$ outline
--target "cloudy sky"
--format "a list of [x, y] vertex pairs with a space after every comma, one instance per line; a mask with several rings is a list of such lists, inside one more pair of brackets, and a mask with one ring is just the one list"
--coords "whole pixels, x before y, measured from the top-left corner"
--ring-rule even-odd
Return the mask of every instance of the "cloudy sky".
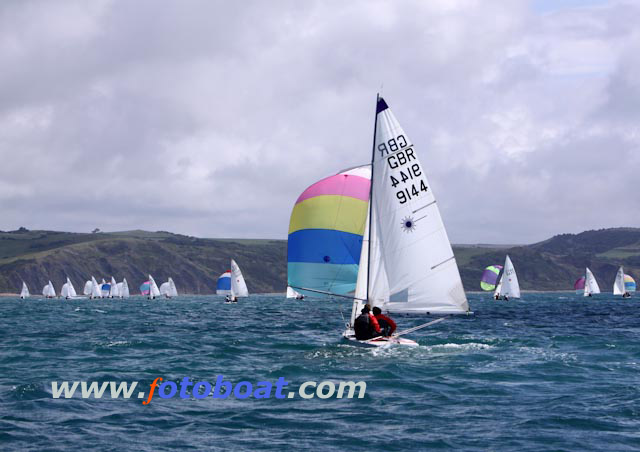
[[560, 233], [615, 226], [640, 226], [640, 206], [637, 176], [640, 163], [640, 7], [639, 1], [420, 1], [97, 1], [9, 1], [0, 3], [0, 230], [20, 227], [78, 231], [143, 229], [164, 230], [206, 237], [286, 238], [290, 211], [299, 193], [316, 180], [369, 159], [376, 91], [381, 91], [420, 153], [453, 243], [530, 243]]

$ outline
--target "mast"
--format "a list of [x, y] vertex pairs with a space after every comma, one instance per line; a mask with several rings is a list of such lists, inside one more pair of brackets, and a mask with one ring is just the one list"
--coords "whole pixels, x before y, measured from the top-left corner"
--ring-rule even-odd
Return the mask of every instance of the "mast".
[[369, 197], [368, 233], [368, 238], [367, 236], [368, 244], [367, 269], [367, 276], [366, 297], [365, 304], [369, 302], [370, 272], [371, 264], [370, 266], [371, 252], [371, 226], [373, 194], [374, 172], [375, 149], [377, 129], [378, 104], [380, 100], [379, 92], [376, 96], [376, 112], [374, 118], [374, 127], [372, 148], [371, 161], [371, 175]]

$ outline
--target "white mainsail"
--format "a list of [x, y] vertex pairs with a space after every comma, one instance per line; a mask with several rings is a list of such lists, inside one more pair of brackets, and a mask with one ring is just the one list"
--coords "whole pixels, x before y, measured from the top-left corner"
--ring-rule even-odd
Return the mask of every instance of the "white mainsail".
[[588, 296], [591, 294], [599, 294], [600, 290], [599, 286], [593, 274], [588, 267], [586, 269], [585, 278], [584, 297]]
[[30, 296], [30, 294], [27, 286], [25, 282], [23, 281], [22, 287], [20, 295], [21, 300], [22, 299], [24, 299]]
[[152, 299], [161, 295], [158, 287], [155, 281], [151, 275], [149, 275], [149, 298]]
[[67, 277], [66, 282], [62, 287], [61, 292], [61, 296], [67, 298], [72, 298], [77, 296], [77, 294], [73, 285], [69, 278], [70, 277]]
[[173, 280], [170, 276], [168, 279], [169, 287], [169, 295], [170, 297], [174, 297], [178, 296], [178, 294], [177, 289]]
[[43, 296], [47, 297], [48, 298], [52, 298], [56, 297], [56, 292], [54, 287], [51, 281], [49, 280], [47, 285], [44, 286], [42, 292]]
[[100, 286], [97, 282], [93, 276], [91, 278], [91, 286], [90, 299], [102, 298], [102, 292]]
[[247, 287], [241, 271], [238, 265], [235, 260], [231, 259], [231, 297], [248, 297], [249, 295]]
[[112, 298], [116, 298], [120, 296], [119, 293], [118, 285], [115, 279], [112, 275], [110, 284], [109, 297]]
[[123, 277], [123, 281], [119, 283], [117, 283], [119, 297], [122, 298], [129, 298], [130, 295], [129, 290], [128, 284], [125, 277], [124, 279]]
[[160, 294], [163, 295], [168, 298], [170, 297], [169, 292], [169, 283], [167, 282], [165, 282], [161, 284], [159, 288]]
[[83, 294], [88, 296], [91, 295], [92, 283], [92, 282], [93, 281], [90, 280], [86, 281], [86, 282], [84, 286], [83, 293]]
[[516, 272], [514, 267], [509, 256], [507, 254], [505, 261], [503, 272], [503, 275], [501, 279], [501, 285], [499, 294], [503, 297], [506, 296], [510, 298], [520, 298], [520, 291], [519, 284]]
[[431, 188], [414, 146], [383, 99], [379, 98], [377, 106], [375, 141], [372, 159], [372, 186], [371, 190], [368, 253], [363, 249], [364, 254], [369, 254], [368, 265], [361, 261], [358, 279], [367, 278], [368, 295], [362, 298], [391, 312], [414, 313], [467, 313], [469, 308], [454, 255]]
[[623, 266], [620, 266], [620, 267], [616, 275], [615, 282], [614, 280], [613, 293], [615, 295], [622, 295], [625, 293], [624, 276], [624, 271]]

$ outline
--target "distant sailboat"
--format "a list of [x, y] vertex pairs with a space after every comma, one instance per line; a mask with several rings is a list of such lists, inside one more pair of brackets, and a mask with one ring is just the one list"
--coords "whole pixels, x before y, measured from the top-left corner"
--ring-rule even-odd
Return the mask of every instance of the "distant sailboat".
[[290, 299], [290, 298], [294, 299], [298, 299], [300, 300], [304, 299], [304, 295], [301, 294], [294, 289], [290, 286], [287, 286], [286, 298]]
[[620, 266], [615, 279], [613, 291], [614, 295], [622, 295], [623, 298], [629, 298], [632, 292], [635, 292], [636, 288], [636, 284], [634, 279], [629, 275], [625, 274], [622, 266]]
[[520, 291], [518, 279], [513, 265], [509, 256], [507, 255], [506, 257], [502, 276], [496, 290], [498, 297], [507, 300], [511, 298], [520, 298]]
[[100, 285], [99, 285], [96, 280], [92, 275], [91, 280], [91, 290], [89, 298], [91, 299], [95, 299], [102, 298], [102, 293]]
[[51, 281], [49, 280], [47, 285], [44, 286], [42, 292], [43, 296], [47, 298], [53, 298], [57, 297], [55, 289]]
[[172, 278], [170, 277], [169, 277], [167, 282], [163, 283], [160, 287], [160, 294], [165, 296], [166, 298], [170, 298], [178, 296], [177, 290], [174, 282]]
[[151, 275], [149, 275], [149, 291], [148, 298], [151, 299], [155, 299], [155, 298], [160, 296], [160, 292], [158, 287], [155, 281]]
[[249, 294], [247, 286], [241, 271], [238, 265], [235, 260], [231, 259], [231, 294], [230, 292], [231, 301], [234, 301], [238, 298], [244, 298], [249, 296]]
[[577, 293], [583, 293], [583, 297], [588, 297], [594, 294], [599, 294], [600, 290], [599, 286], [591, 270], [587, 267], [585, 271], [585, 276], [578, 279], [574, 285]]
[[119, 298], [129, 298], [130, 294], [128, 284], [126, 278], [123, 278], [123, 282], [117, 283]]
[[61, 296], [65, 298], [65, 299], [69, 299], [77, 297], [77, 294], [73, 285], [69, 278], [67, 276], [66, 283], [62, 286], [61, 291]]
[[[469, 307], [453, 252], [432, 191], [417, 154], [416, 150], [384, 100], [378, 97], [372, 157], [371, 195], [360, 256], [354, 301], [349, 325], [343, 335], [349, 341], [357, 341], [354, 330], [355, 320], [365, 302], [393, 313], [436, 314], [469, 313]], [[408, 345], [418, 345], [413, 341], [394, 336], [388, 338], [380, 337], [358, 342], [375, 346], [393, 343]]]
[[116, 298], [120, 297], [118, 286], [114, 277], [112, 275], [111, 279], [109, 293], [109, 297], [112, 298]]
[[101, 292], [101, 296], [102, 298], [106, 298], [109, 297], [110, 292], [111, 288], [111, 285], [107, 283], [106, 282], [104, 278], [102, 278], [102, 281], [100, 286]]
[[225, 296], [231, 294], [231, 271], [229, 270], [224, 273], [220, 275], [217, 281], [216, 291], [216, 295], [221, 295]]
[[23, 280], [22, 288], [21, 290], [20, 297], [21, 299], [25, 299], [31, 296], [30, 295], [27, 285]]

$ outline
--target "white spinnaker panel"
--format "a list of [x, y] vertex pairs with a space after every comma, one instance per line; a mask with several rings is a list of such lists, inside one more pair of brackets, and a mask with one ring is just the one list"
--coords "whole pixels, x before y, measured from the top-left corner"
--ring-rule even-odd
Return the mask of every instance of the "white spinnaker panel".
[[298, 292], [290, 286], [287, 286], [286, 297], [287, 298], [295, 298], [298, 296]]
[[54, 287], [50, 280], [49, 282], [48, 280], [48, 284], [44, 286], [43, 291], [43, 295], [47, 297], [56, 297], [56, 292]]
[[20, 295], [21, 298], [26, 298], [30, 296], [28, 288], [25, 282], [23, 280], [23, 283]]
[[84, 284], [83, 294], [89, 296], [87, 295], [91, 295], [92, 283], [92, 281], [88, 280], [90, 281], [86, 281], [85, 286]]
[[241, 271], [237, 263], [232, 259], [231, 262], [231, 294], [236, 297], [248, 297], [249, 295], [247, 287]]
[[91, 291], [91, 298], [101, 298], [102, 296], [101, 286], [99, 285], [93, 276], [92, 277], [91, 284], [92, 282]]
[[161, 296], [162, 295], [169, 295], [169, 283], [167, 282], [165, 282], [161, 284], [159, 288]]
[[160, 296], [160, 292], [158, 287], [155, 281], [151, 275], [149, 275], [150, 292], [149, 296], [153, 298], [153, 297], [157, 297]]
[[615, 295], [621, 295], [625, 293], [624, 282], [624, 270], [622, 266], [621, 266], [617, 272], [615, 282], [614, 280], [613, 293]]
[[170, 276], [168, 279], [169, 289], [169, 296], [174, 297], [178, 296], [178, 294], [177, 289], [173, 280]]
[[584, 293], [587, 297], [589, 293], [594, 294], [598, 294], [601, 292], [598, 284], [593, 274], [587, 266], [586, 271], [585, 291]]
[[431, 188], [414, 146], [384, 101], [378, 101], [377, 126], [374, 151], [374, 166], [372, 200], [372, 218], [369, 295], [370, 302], [377, 305], [381, 304], [390, 312], [447, 313], [463, 313], [469, 310], [468, 304], [454, 255]]
[[127, 278], [124, 278], [121, 284], [122, 284], [122, 288], [120, 292], [120, 296], [123, 298], [129, 298], [130, 295], [128, 283], [126, 279]]
[[511, 260], [507, 254], [503, 271], [503, 276], [501, 280], [502, 286], [501, 285], [500, 295], [505, 296], [512, 298], [520, 298], [520, 291], [519, 284], [516, 272]]

